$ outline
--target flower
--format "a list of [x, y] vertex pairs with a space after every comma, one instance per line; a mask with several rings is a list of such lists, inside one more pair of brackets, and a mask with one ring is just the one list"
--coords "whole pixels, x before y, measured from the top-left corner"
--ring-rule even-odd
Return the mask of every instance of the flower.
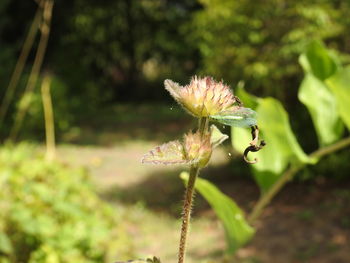
[[191, 80], [190, 84], [183, 87], [169, 79], [165, 80], [165, 87], [177, 102], [185, 108], [188, 112], [196, 117], [208, 117], [228, 109], [236, 102], [236, 98], [230, 88], [222, 82], [216, 82], [213, 78], [209, 77], [200, 78], [195, 75]]
[[142, 163], [165, 164], [196, 164], [201, 168], [206, 166], [212, 154], [212, 150], [224, 141], [228, 136], [221, 133], [218, 128], [214, 125], [212, 125], [210, 131], [202, 135], [202, 137], [198, 130], [196, 133], [190, 132], [185, 135], [183, 142], [177, 141], [172, 141], [156, 147], [147, 153], [143, 156]]
[[198, 130], [195, 134], [191, 132], [189, 133], [184, 136], [184, 146], [186, 157], [189, 160], [196, 160], [196, 163], [197, 161], [199, 167], [205, 167], [210, 159], [212, 152], [211, 136], [209, 132], [204, 133], [202, 137]]

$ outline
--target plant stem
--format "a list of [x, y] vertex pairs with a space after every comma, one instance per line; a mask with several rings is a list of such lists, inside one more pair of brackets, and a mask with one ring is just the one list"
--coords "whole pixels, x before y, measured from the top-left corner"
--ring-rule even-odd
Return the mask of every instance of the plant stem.
[[201, 135], [201, 138], [205, 132], [206, 129], [207, 131], [208, 124], [208, 120], [209, 122], [208, 118], [202, 117], [204, 118], [200, 118], [199, 121], [199, 131]]
[[42, 83], [41, 91], [44, 111], [45, 126], [46, 138], [46, 158], [48, 161], [52, 161], [55, 157], [56, 148], [55, 145], [55, 135], [54, 120], [54, 116], [51, 96], [50, 91], [51, 80], [51, 76], [49, 74], [45, 74]]
[[[256, 220], [260, 217], [265, 207], [270, 203], [273, 198], [281, 189], [287, 182], [293, 178], [296, 173], [307, 165], [304, 163], [300, 163], [293, 166], [288, 169], [271, 187], [266, 193], [262, 195], [254, 207], [251, 213], [248, 218], [249, 224], [254, 224]], [[314, 152], [309, 155], [309, 158], [317, 158], [319, 159], [329, 154], [333, 153], [346, 147], [350, 145], [350, 136], [337, 142], [329, 146], [321, 148]]]
[[[185, 197], [182, 214], [182, 222], [180, 239], [178, 259], [178, 263], [185, 263], [186, 244], [190, 222], [194, 191], [195, 182], [200, 170], [200, 169], [196, 163], [195, 165], [191, 165], [190, 170], [189, 180], [186, 188]], [[198, 129], [202, 137], [207, 129], [208, 125], [208, 118], [201, 118], [199, 121], [199, 127]]]
[[27, 60], [30, 51], [33, 45], [37, 31], [38, 31], [38, 26], [41, 20], [41, 14], [42, 14], [40, 6], [39, 6], [32, 23], [27, 36], [25, 40], [19, 57], [7, 88], [0, 108], [0, 128], [4, 119], [14, 94], [25, 64]]
[[248, 223], [253, 224], [261, 214], [266, 206], [269, 204], [272, 199], [280, 190], [294, 175], [294, 174], [300, 170], [302, 166], [297, 167], [289, 168], [271, 187], [266, 193], [262, 195], [254, 207], [251, 213], [248, 218]]
[[321, 148], [314, 152], [309, 155], [312, 158], [321, 158], [327, 155], [342, 149], [345, 148], [350, 145], [350, 137], [347, 137], [329, 146], [328, 146]]
[[186, 243], [188, 234], [188, 230], [190, 223], [191, 214], [193, 198], [195, 182], [197, 177], [199, 173], [199, 167], [197, 166], [191, 166], [190, 171], [189, 179], [186, 190], [184, 203], [183, 208], [182, 224], [181, 231], [180, 242], [178, 259], [178, 263], [184, 263], [185, 261]]

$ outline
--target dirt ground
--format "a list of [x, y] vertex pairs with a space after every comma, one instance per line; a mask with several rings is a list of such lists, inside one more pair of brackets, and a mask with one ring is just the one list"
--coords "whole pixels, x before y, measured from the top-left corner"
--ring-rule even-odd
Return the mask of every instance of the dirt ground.
[[[185, 167], [142, 165], [140, 161], [142, 155], [160, 143], [176, 136], [187, 129], [192, 123], [186, 120], [179, 125], [175, 115], [162, 125], [153, 123], [157, 128], [150, 131], [142, 125], [131, 125], [128, 132], [120, 128], [100, 130], [97, 138], [93, 131], [96, 127], [85, 127], [84, 132], [87, 139], [83, 143], [72, 140], [58, 147], [58, 158], [75, 165], [84, 165], [89, 169], [98, 186], [99, 191], [102, 197], [116, 207], [116, 213], [123, 214], [129, 234], [133, 241], [133, 249], [136, 258], [144, 258], [150, 255], [157, 255], [166, 263], [175, 263], [179, 236], [181, 209], [184, 187], [178, 175]], [[256, 224], [257, 232], [250, 244], [239, 250], [235, 259], [225, 254], [225, 237], [220, 223], [206, 202], [198, 194], [196, 198], [188, 249], [188, 263], [238, 262], [253, 263], [297, 263], [301, 262], [320, 263], [350, 263], [350, 179], [344, 180], [327, 179], [321, 177], [315, 180], [290, 183], [280, 192], [264, 212]], [[227, 194], [233, 198], [244, 211], [249, 212], [259, 197], [259, 190], [252, 179], [247, 176], [237, 176], [248, 172], [235, 169], [234, 164], [242, 160], [231, 151], [229, 144], [215, 151], [210, 167], [205, 169], [203, 176], [214, 183]]]
[[[124, 206], [129, 219], [128, 226], [129, 231], [134, 241], [134, 249], [140, 258], [152, 254], [160, 256], [164, 262], [175, 262], [180, 222], [179, 218], [183, 191], [183, 184], [177, 175], [183, 170], [180, 168], [151, 166], [144, 167], [139, 164], [140, 157], [152, 144], [135, 143], [109, 148], [74, 146], [63, 146], [59, 148], [59, 154], [75, 163], [80, 162], [88, 167], [98, 184], [101, 195], [107, 200], [118, 207]], [[350, 182], [336, 183], [328, 180], [320, 180], [315, 183], [295, 183], [288, 185], [265, 211], [263, 215], [256, 225], [257, 229], [256, 235], [250, 244], [239, 250], [238, 255], [242, 262], [299, 262], [340, 263], [350, 262]], [[224, 252], [225, 246], [223, 231], [213, 212], [201, 197], [197, 196], [189, 248], [189, 262], [205, 262], [206, 257], [218, 261]], [[227, 179], [230, 175], [221, 173], [228, 170], [218, 165], [225, 166], [225, 153], [223, 149], [214, 155], [215, 162], [209, 167], [205, 177], [214, 181], [226, 193], [233, 197], [245, 211], [249, 211], [258, 197], [258, 190], [253, 181], [242, 178]], [[219, 175], [215, 170], [221, 171]], [[209, 171], [214, 173], [209, 176]]]

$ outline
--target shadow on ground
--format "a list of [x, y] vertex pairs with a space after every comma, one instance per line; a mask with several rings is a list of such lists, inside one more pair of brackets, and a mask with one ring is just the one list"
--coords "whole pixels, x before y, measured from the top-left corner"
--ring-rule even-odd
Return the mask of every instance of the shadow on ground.
[[[350, 200], [350, 180], [340, 182], [336, 180], [321, 178], [315, 182], [296, 182], [288, 184], [283, 191], [279, 193], [264, 213], [256, 225], [257, 232], [252, 242], [238, 252], [239, 258], [258, 258], [260, 262], [277, 263], [284, 262], [347, 263], [349, 258], [348, 252], [350, 248], [350, 212], [348, 204]], [[124, 188], [120, 187], [113, 187], [104, 192], [103, 197], [112, 202], [116, 201], [126, 204], [135, 204], [141, 200], [147, 208], [157, 212], [164, 212], [173, 217], [179, 218], [184, 187], [178, 176], [182, 169], [170, 171], [165, 170], [150, 174], [142, 181]], [[250, 211], [257, 199], [259, 193], [257, 188], [249, 178], [232, 175], [231, 163], [225, 166], [209, 167], [204, 170], [203, 177], [213, 182], [224, 192], [230, 196], [246, 211]], [[198, 219], [203, 215], [207, 218], [216, 218], [208, 205], [201, 197], [197, 196], [195, 203], [194, 214]]]
[[[125, 187], [114, 185], [102, 192], [103, 198], [110, 202], [120, 202], [124, 204], [134, 204], [140, 202], [150, 209], [167, 213], [172, 216], [178, 217], [181, 212], [182, 202], [185, 190], [183, 182], [179, 177], [179, 174], [186, 169], [185, 167], [174, 170], [170, 170], [165, 169], [148, 174], [143, 180]], [[208, 167], [202, 170], [201, 177], [206, 179], [212, 182], [224, 192], [234, 198], [237, 203], [243, 208], [247, 208], [251, 206], [253, 200], [257, 199], [259, 190], [248, 176], [234, 176], [232, 173], [232, 163], [214, 167]], [[194, 214], [202, 213], [208, 210], [209, 206], [201, 196], [196, 195]], [[245, 192], [241, 191], [244, 186]]]

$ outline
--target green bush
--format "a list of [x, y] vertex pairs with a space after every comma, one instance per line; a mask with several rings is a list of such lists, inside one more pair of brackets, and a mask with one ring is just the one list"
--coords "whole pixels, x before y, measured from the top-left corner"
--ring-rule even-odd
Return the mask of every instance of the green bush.
[[7, 146], [0, 149], [0, 262], [23, 262], [36, 263], [45, 262], [50, 263], [69, 262], [80, 263], [105, 262], [110, 259], [111, 254], [119, 257], [126, 252], [127, 242], [118, 218], [114, 214], [112, 208], [99, 199], [92, 186], [87, 173], [82, 169], [73, 169], [57, 162], [47, 163], [38, 152], [31, 146], [22, 144], [15, 147]]

